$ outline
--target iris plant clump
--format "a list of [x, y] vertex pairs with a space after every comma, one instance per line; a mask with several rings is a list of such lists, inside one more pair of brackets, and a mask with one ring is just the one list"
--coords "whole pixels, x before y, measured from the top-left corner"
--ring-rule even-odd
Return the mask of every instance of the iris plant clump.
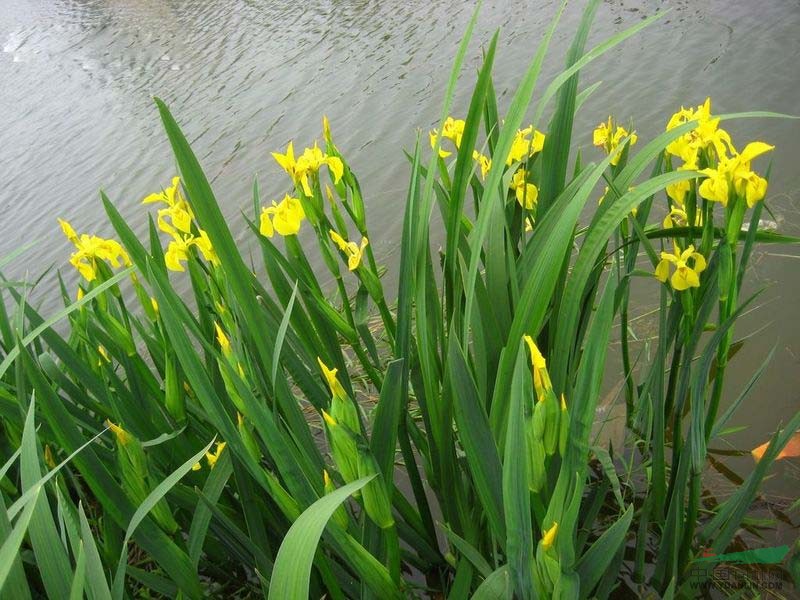
[[[680, 108], [652, 141], [607, 115], [594, 132], [573, 132], [573, 119], [597, 85], [578, 90], [582, 67], [654, 21], [654, 16], [587, 51], [585, 42], [598, 1], [589, 2], [560, 76], [540, 87], [538, 73], [559, 16], [547, 31], [502, 118], [491, 78], [498, 36], [490, 39], [463, 119], [452, 116], [452, 98], [476, 17], [470, 22], [450, 77], [438, 126], [408, 153], [409, 178], [398, 269], [383, 270], [370, 242], [364, 194], [326, 119], [320, 137], [295, 158], [294, 145], [272, 155], [289, 178], [265, 200], [256, 181], [246, 219], [258, 256], [237, 246], [201, 166], [165, 103], [156, 100], [179, 174], [142, 202], [151, 207], [147, 236], [137, 236], [104, 193], [101, 198], [117, 239], [80, 234], [61, 220], [80, 282], [60, 281], [65, 309], [46, 319], [28, 301], [28, 288], [6, 281], [0, 315], [0, 449], [0, 591], [9, 597], [94, 598], [215, 596], [287, 598], [607, 598], [626, 587], [635, 594], [690, 597], [703, 577], [694, 566], [701, 553], [722, 553], [734, 542], [770, 465], [800, 424], [800, 415], [779, 427], [756, 467], [729, 497], [709, 503], [704, 478], [709, 444], [727, 435], [730, 420], [764, 370], [758, 368], [746, 390], [731, 398], [722, 393], [726, 367], [736, 351], [735, 322], [753, 300], [741, 292], [755, 244], [798, 241], [757, 228], [767, 197], [769, 144], [755, 140], [737, 149], [725, 126], [738, 118], [779, 117], [771, 113], [712, 114], [710, 99], [694, 109]], [[626, 432], [624, 448], [612, 448], [597, 436], [596, 417], [615, 323], [619, 325]], [[631, 287], [642, 285], [657, 295], [656, 340], [635, 356], [629, 301]], [[432, 211], [443, 217], [442, 248], [432, 252]], [[386, 277], [399, 277], [396, 298], [383, 293]], [[573, 158], [572, 146], [590, 143], [597, 148]], [[178, 294], [178, 283], [190, 283], [190, 294]], [[552, 101], [552, 119], [541, 118]]]

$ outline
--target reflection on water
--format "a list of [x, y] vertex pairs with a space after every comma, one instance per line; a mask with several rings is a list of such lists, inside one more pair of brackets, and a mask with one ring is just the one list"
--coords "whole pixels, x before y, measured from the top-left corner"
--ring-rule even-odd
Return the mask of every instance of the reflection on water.
[[[144, 231], [147, 217], [138, 200], [167, 182], [175, 169], [151, 97], [164, 97], [182, 125], [210, 176], [236, 233], [244, 240], [243, 210], [247, 210], [253, 174], [257, 174], [265, 194], [279, 198], [288, 183], [268, 155], [292, 138], [305, 145], [319, 135], [321, 114], [329, 115], [336, 139], [362, 180], [375, 250], [395, 267], [407, 168], [401, 149], [412, 147], [416, 133], [433, 125], [456, 47], [472, 9], [464, 0], [310, 0], [304, 3], [269, 0], [0, 0], [0, 207], [3, 217], [0, 256], [31, 238], [44, 241], [26, 255], [25, 268], [35, 275], [51, 264], [64, 266], [69, 249], [57, 231], [56, 216], [69, 218], [78, 229], [109, 234], [96, 191], [102, 186], [138, 231]], [[800, 6], [793, 0], [712, 0], [708, 2], [641, 0], [603, 2], [589, 45], [658, 11], [671, 10], [659, 23], [623, 44], [584, 72], [582, 83], [603, 82], [576, 119], [576, 133], [587, 157], [596, 156], [590, 144], [591, 127], [610, 113], [633, 122], [642, 140], [654, 136], [680, 104], [697, 104], [711, 94], [717, 112], [763, 109], [799, 114]], [[777, 283], [762, 297], [767, 306], [742, 324], [741, 335], [771, 319], [771, 326], [746, 344], [730, 374], [730, 391], [739, 389], [774, 343], [776, 356], [741, 422], [751, 425], [750, 431], [731, 436], [732, 443], [747, 446], [766, 437], [778, 418], [798, 408], [800, 325], [794, 310], [800, 286], [798, 252], [795, 248], [772, 248], [754, 259], [753, 287]], [[465, 113], [471, 78], [480, 56], [480, 46], [498, 26], [502, 28], [494, 83], [505, 104], [558, 4], [551, 0], [486, 0], [455, 107]], [[800, 126], [789, 121], [764, 120], [731, 124], [735, 140], [758, 138], [775, 144], [770, 204], [783, 233], [800, 233], [800, 177], [796, 165], [800, 150]], [[568, 6], [542, 76], [548, 80], [559, 67], [580, 15], [580, 2]], [[642, 313], [651, 307], [653, 290], [641, 285]]]

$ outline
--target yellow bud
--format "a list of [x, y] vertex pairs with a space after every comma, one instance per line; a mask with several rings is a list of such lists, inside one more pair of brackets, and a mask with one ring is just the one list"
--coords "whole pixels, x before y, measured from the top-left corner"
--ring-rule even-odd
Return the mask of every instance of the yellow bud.
[[554, 522], [553, 526], [548, 530], [543, 531], [542, 544], [542, 548], [545, 550], [549, 550], [553, 545], [555, 541], [556, 536], [558, 529], [558, 523]]
[[330, 141], [331, 135], [329, 121], [326, 115], [323, 115], [323, 121], [322, 119], [323, 129], [323, 134], [326, 141]]
[[56, 464], [52, 451], [49, 445], [45, 444], [44, 459], [46, 464], [50, 469], [55, 468]]
[[322, 360], [318, 356], [318, 363], [323, 373], [331, 393], [333, 397], [345, 398], [347, 395], [344, 389], [341, 385], [337, 377], [338, 369], [335, 368], [331, 369], [325, 365]]
[[330, 486], [332, 482], [328, 473], [327, 470], [323, 470], [323, 473], [324, 485], [326, 489]]
[[218, 323], [214, 323], [215, 328], [217, 340], [220, 346], [223, 355], [227, 357], [231, 353], [231, 348], [230, 341], [221, 328]]
[[550, 390], [552, 386], [546, 366], [546, 360], [538, 348], [531, 336], [525, 335], [523, 338], [529, 349], [531, 356], [531, 362], [534, 382], [534, 386], [538, 400], [541, 401], [547, 396], [546, 392]]
[[99, 353], [106, 362], [111, 362], [110, 357], [107, 351], [104, 346], [100, 345], [98, 347], [98, 351]]
[[125, 431], [122, 427], [115, 424], [109, 420], [106, 420], [105, 424], [115, 435], [118, 441], [121, 445], [125, 445], [129, 443], [133, 438], [129, 433]]
[[333, 427], [337, 426], [337, 423], [335, 419], [329, 414], [325, 411], [323, 409], [322, 414], [323, 418], [325, 421], [329, 426]]

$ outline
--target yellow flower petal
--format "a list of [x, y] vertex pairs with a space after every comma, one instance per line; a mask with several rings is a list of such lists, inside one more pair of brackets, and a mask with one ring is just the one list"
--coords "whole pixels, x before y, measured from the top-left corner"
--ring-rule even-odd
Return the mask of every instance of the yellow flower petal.
[[658, 264], [655, 270], [655, 276], [660, 282], [665, 283], [669, 276], [669, 260], [662, 260]]
[[75, 231], [69, 223], [65, 220], [59, 218], [58, 221], [62, 230], [62, 231], [69, 241], [74, 243], [78, 241], [78, 237]]
[[326, 163], [330, 170], [334, 180], [334, 184], [338, 184], [342, 177], [344, 168], [341, 159], [335, 156], [330, 156], [326, 159]]

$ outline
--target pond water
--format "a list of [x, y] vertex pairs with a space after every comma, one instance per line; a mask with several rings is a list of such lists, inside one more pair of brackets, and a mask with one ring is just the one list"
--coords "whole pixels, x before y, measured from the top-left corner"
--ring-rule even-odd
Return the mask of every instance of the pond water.
[[[147, 216], [139, 200], [168, 182], [175, 169], [151, 96], [158, 95], [168, 103], [190, 139], [240, 240], [245, 238], [242, 210], [249, 210], [253, 176], [257, 174], [265, 197], [282, 197], [288, 181], [268, 154], [293, 139], [302, 147], [321, 135], [320, 116], [328, 114], [335, 138], [359, 177], [367, 202], [372, 245], [395, 279], [408, 167], [402, 152], [435, 123], [455, 50], [472, 10], [471, 3], [455, 0], [309, 0], [301, 3], [270, 0], [0, 0], [0, 164], [1, 256], [29, 241], [39, 242], [11, 270], [16, 276], [39, 274], [50, 265], [64, 267], [70, 249], [57, 228], [56, 217], [68, 218], [79, 231], [111, 234], [97, 194], [101, 186], [137, 231], [144, 232]], [[598, 12], [589, 47], [656, 12], [670, 13], [590, 66], [582, 75], [581, 87], [603, 81], [576, 118], [575, 135], [587, 158], [599, 157], [591, 145], [591, 128], [610, 114], [634, 124], [642, 140], [653, 138], [680, 104], [697, 105], [710, 94], [717, 113], [759, 109], [800, 115], [800, 7], [796, 0], [731, 0], [689, 1], [628, 0], [603, 2]], [[778, 422], [800, 408], [800, 322], [796, 310], [800, 287], [800, 249], [776, 246], [761, 250], [753, 260], [751, 289], [768, 286], [757, 307], [737, 330], [738, 336], [760, 331], [747, 342], [730, 369], [729, 393], [739, 390], [774, 345], [776, 353], [755, 394], [736, 420], [748, 429], [728, 437], [729, 447], [749, 449], [767, 439]], [[495, 87], [506, 104], [558, 3], [548, 0], [485, 0], [454, 110], [465, 113], [481, 47], [497, 27], [502, 29], [495, 71]], [[800, 235], [800, 121], [752, 120], [729, 125], [737, 143], [756, 138], [775, 144], [769, 202], [782, 233]], [[580, 1], [567, 7], [542, 74], [546, 82], [560, 69], [582, 10]], [[775, 496], [795, 496], [798, 468], [784, 460], [773, 483]], [[637, 301], [642, 313], [650, 309], [654, 297], [646, 287]], [[747, 457], [725, 460], [734, 470], [745, 471], [752, 461]], [[43, 307], [52, 310], [58, 298], [51, 298]]]

